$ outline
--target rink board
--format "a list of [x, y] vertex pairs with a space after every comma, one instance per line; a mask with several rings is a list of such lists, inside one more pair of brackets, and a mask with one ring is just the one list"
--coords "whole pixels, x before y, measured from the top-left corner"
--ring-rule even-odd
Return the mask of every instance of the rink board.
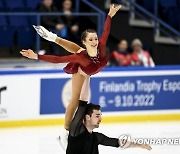
[[[143, 68], [139, 69], [132, 68], [106, 69], [99, 73], [91, 77], [91, 87], [90, 102], [91, 102], [101, 105], [103, 113], [103, 123], [116, 122], [125, 122], [158, 121], [180, 120], [180, 67], [175, 67], [158, 67], [149, 69]], [[52, 125], [63, 124], [65, 108], [69, 102], [71, 94], [71, 75], [67, 75], [61, 70], [54, 69], [44, 70], [27, 70], [23, 69], [19, 70], [15, 69], [16, 70], [0, 70], [0, 127], [23, 126], [45, 125], [49, 124]]]

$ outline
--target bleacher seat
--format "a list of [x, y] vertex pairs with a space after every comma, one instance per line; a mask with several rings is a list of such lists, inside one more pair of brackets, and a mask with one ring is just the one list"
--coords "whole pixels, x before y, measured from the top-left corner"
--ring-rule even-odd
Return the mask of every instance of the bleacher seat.
[[36, 10], [38, 5], [43, 1], [41, 0], [25, 0], [26, 5], [27, 7], [32, 9], [35, 10]]
[[11, 9], [18, 8], [24, 8], [25, 7], [24, 0], [5, 0], [6, 6], [7, 7]]
[[4, 7], [4, 4], [2, 0], [0, 0], [0, 8]]
[[8, 25], [7, 21], [7, 17], [5, 16], [0, 15], [0, 26], [7, 26]]
[[17, 26], [15, 27], [24, 26], [28, 26], [29, 25], [27, 16], [9, 16], [9, 24], [12, 26]]
[[34, 46], [35, 38], [35, 32], [32, 26], [31, 27], [27, 26], [29, 27], [19, 27], [17, 30], [17, 46], [23, 48], [32, 48]]
[[5, 7], [1, 8], [0, 7], [0, 12], [10, 12], [10, 9]]
[[30, 16], [28, 17], [29, 21], [29, 25], [37, 25], [37, 20], [36, 16]]
[[7, 12], [9, 9], [5, 7], [4, 1], [2, 0], [0, 0], [0, 12]]
[[25, 7], [23, 8], [15, 8], [11, 9], [11, 12], [29, 12], [33, 11], [29, 8]]
[[176, 7], [177, 3], [177, 0], [159, 0], [160, 6], [164, 8]]
[[4, 0], [0, 0], [0, 12], [9, 12], [10, 10], [10, 9], [6, 7]]
[[0, 47], [13, 47], [14, 46], [14, 42], [15, 28], [12, 26], [3, 26], [5, 27], [0, 27]]

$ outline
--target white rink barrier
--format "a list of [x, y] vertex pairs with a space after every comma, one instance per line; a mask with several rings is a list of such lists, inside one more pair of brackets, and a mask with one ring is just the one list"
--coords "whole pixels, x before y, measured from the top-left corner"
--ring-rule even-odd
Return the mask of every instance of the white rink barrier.
[[[91, 96], [90, 101], [97, 104], [101, 105], [105, 117], [104, 122], [119, 122], [157, 120], [180, 120], [180, 67], [159, 67], [148, 69], [144, 68], [140, 69], [129, 68], [117, 69], [107, 69], [91, 77]], [[65, 108], [67, 106], [71, 96], [71, 75], [66, 74], [60, 70], [55, 69], [43, 70], [19, 70], [0, 70], [0, 127], [5, 127], [25, 125], [52, 124], [62, 124], [64, 116]]]

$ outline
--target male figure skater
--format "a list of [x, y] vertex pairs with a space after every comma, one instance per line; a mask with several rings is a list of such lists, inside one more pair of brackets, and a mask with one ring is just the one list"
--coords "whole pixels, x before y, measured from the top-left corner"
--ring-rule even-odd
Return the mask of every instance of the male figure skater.
[[126, 148], [133, 148], [138, 147], [144, 149], [151, 150], [150, 146], [146, 144], [137, 144], [126, 140], [126, 141], [116, 138], [112, 138], [108, 137], [101, 133], [96, 132], [92, 132], [94, 128], [98, 128], [100, 123], [101, 123], [101, 116], [102, 114], [99, 105], [91, 104], [87, 104], [87, 101], [85, 101], [79, 100], [79, 106], [71, 123], [68, 137], [68, 141], [67, 150], [65, 146], [64, 149], [66, 149], [66, 154], [99, 154], [98, 146], [99, 144], [107, 146], [117, 147]]

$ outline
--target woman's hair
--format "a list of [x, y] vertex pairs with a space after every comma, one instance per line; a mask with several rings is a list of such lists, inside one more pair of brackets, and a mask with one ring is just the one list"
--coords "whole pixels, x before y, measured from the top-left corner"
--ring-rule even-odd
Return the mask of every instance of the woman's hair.
[[85, 41], [88, 33], [95, 33], [97, 32], [93, 29], [88, 29], [84, 31], [83, 32], [81, 36], [81, 42]]

